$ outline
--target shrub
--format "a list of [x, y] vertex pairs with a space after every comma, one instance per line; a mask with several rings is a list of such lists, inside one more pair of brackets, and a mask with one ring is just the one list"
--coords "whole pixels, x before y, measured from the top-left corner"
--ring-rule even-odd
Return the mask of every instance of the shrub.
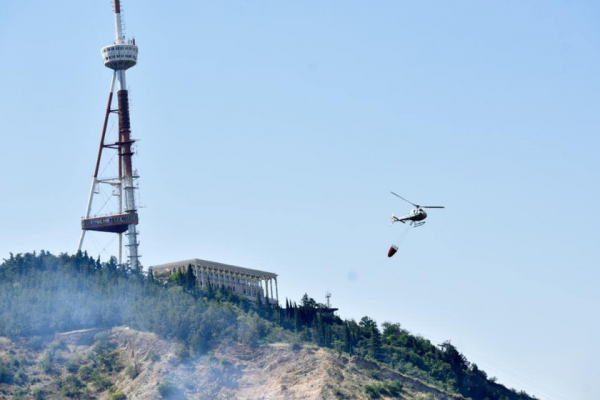
[[171, 381], [167, 379], [166, 379], [161, 382], [157, 388], [159, 393], [163, 398], [167, 398], [174, 395], [178, 393], [179, 391], [178, 387]]
[[115, 392], [117, 393], [113, 393], [110, 397], [110, 400], [126, 400], [127, 397], [126, 396], [123, 392]]
[[99, 333], [94, 336], [94, 341], [95, 343], [99, 343], [108, 342], [110, 338], [110, 336], [108, 332], [104, 331]]
[[184, 345], [179, 343], [174, 346], [174, 353], [176, 357], [179, 362], [183, 362], [189, 358], [190, 354], [189, 349]]
[[60, 382], [60, 390], [62, 395], [66, 397], [79, 397], [80, 392], [83, 385], [78, 379], [75, 375], [69, 374]]
[[83, 366], [79, 367], [78, 374], [79, 378], [83, 381], [88, 381], [90, 380], [92, 376], [93, 370], [90, 366], [86, 365], [81, 365]]
[[381, 379], [380, 372], [379, 370], [373, 369], [372, 370], [368, 370], [366, 374], [373, 379], [378, 380], [380, 380]]
[[338, 399], [348, 399], [352, 397], [347, 393], [339, 388], [334, 388], [333, 391], [334, 396]]
[[39, 336], [32, 336], [27, 342], [27, 347], [28, 347], [32, 350], [37, 351], [41, 350], [44, 346], [44, 344], [43, 339]]
[[13, 400], [24, 400], [27, 398], [25, 397], [28, 391], [28, 389], [24, 388], [17, 388], [15, 391], [13, 398]]
[[40, 388], [34, 388], [32, 392], [32, 396], [34, 400], [44, 400], [45, 398], [43, 392]]
[[78, 372], [81, 362], [80, 358], [76, 357], [67, 360], [66, 365], [65, 365], [68, 372], [74, 373]]
[[133, 365], [128, 366], [125, 372], [128, 377], [133, 380], [134, 379], [138, 376], [141, 371], [140, 372], [140, 367], [137, 363], [133, 363], [135, 364]]
[[0, 383], [11, 383], [13, 379], [13, 374], [9, 367], [2, 362], [0, 362]]
[[397, 396], [402, 391], [404, 386], [403, 385], [400, 381], [395, 380], [393, 381], [384, 383], [384, 384], [390, 393], [392, 395]]
[[421, 393], [417, 395], [416, 400], [435, 400], [435, 399], [432, 393], [427, 393], [425, 394]]
[[147, 359], [148, 359], [153, 362], [159, 361], [160, 360], [160, 356], [156, 351], [152, 350], [148, 353]]
[[297, 343], [293, 343], [291, 347], [292, 350], [296, 352], [300, 351], [303, 348], [301, 344]]
[[376, 399], [381, 397], [381, 395], [392, 396], [398, 396], [404, 387], [400, 381], [393, 381], [391, 382], [384, 382], [378, 383], [368, 384], [363, 387], [363, 391], [368, 397], [372, 399]]
[[379, 384], [368, 384], [363, 387], [363, 391], [369, 398], [374, 399], [380, 398], [380, 389]]
[[112, 386], [112, 382], [107, 378], [103, 376], [98, 372], [100, 371], [95, 370], [92, 374], [91, 378], [92, 382], [100, 392], [110, 388]]
[[23, 367], [20, 367], [14, 376], [14, 381], [21, 386], [25, 385], [28, 381], [29, 379]]
[[53, 349], [48, 349], [45, 353], [40, 363], [40, 366], [44, 373], [51, 373], [53, 370], [53, 364], [55, 360], [55, 353]]
[[118, 357], [118, 353], [114, 349], [116, 345], [107, 341], [101, 340], [97, 341], [93, 348], [93, 352], [88, 357], [96, 364], [102, 366], [105, 370], [110, 371], [118, 371], [122, 370], [123, 366]]

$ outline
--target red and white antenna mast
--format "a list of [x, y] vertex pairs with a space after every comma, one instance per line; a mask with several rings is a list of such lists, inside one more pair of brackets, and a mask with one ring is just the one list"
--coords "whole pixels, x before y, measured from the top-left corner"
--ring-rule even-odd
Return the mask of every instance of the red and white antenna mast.
[[[94, 175], [85, 217], [81, 221], [82, 230], [77, 251], [81, 251], [86, 231], [96, 231], [114, 233], [118, 234], [119, 240], [119, 254], [118, 261], [122, 264], [122, 234], [127, 235], [127, 243], [129, 263], [132, 268], [139, 268], [139, 260], [137, 232], [138, 217], [135, 198], [135, 190], [134, 181], [137, 177], [132, 166], [132, 146], [135, 141], [131, 137], [128, 92], [126, 82], [126, 70], [136, 65], [138, 54], [138, 48], [133, 40], [127, 40], [124, 35], [122, 24], [120, 0], [114, 0], [115, 40], [113, 44], [106, 46], [101, 49], [104, 65], [114, 71], [111, 82], [107, 107], [104, 120]], [[93, 198], [100, 184], [107, 184], [113, 187], [113, 195], [118, 197], [118, 209], [107, 215], [97, 216], [91, 216]], [[118, 152], [118, 176], [105, 179], [99, 177], [100, 165], [103, 153], [107, 148]], [[107, 127], [110, 114], [118, 110], [118, 139], [111, 143], [106, 142]], [[117, 110], [111, 109], [115, 81], [118, 85], [117, 94], [118, 106]]]

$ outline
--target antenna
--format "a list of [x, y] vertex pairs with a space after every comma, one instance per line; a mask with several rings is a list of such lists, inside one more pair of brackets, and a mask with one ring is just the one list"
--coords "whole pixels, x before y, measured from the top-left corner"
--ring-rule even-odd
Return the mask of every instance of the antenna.
[[326, 299], [327, 303], [327, 307], [328, 309], [331, 308], [330, 300], [331, 296], [331, 293], [328, 291], [327, 290], [325, 296], [327, 300]]
[[[126, 81], [126, 70], [137, 64], [138, 48], [134, 40], [127, 40], [124, 34], [120, 0], [113, 0], [113, 4], [115, 31], [115, 40], [112, 44], [101, 48], [101, 54], [105, 66], [113, 71], [108, 100], [92, 184], [85, 216], [81, 222], [82, 230], [77, 251], [81, 251], [86, 231], [92, 231], [116, 233], [119, 239], [118, 262], [122, 265], [123, 232], [127, 237], [127, 243], [129, 263], [131, 268], [139, 268], [138, 237], [137, 226], [139, 221], [134, 192], [136, 186], [134, 182], [138, 177], [132, 166], [133, 145], [136, 141], [131, 138], [129, 99]], [[109, 184], [116, 190], [114, 196], [118, 197], [116, 210], [112, 210], [106, 215], [91, 215], [94, 194], [99, 193], [98, 186], [102, 184]], [[107, 149], [115, 151], [118, 156], [118, 165], [116, 177], [105, 178], [99, 177], [99, 172], [102, 155]], [[118, 112], [118, 136], [114, 142], [106, 142], [107, 127], [110, 114]], [[115, 83], [117, 84], [117, 100], [118, 106], [116, 110], [111, 108]]]

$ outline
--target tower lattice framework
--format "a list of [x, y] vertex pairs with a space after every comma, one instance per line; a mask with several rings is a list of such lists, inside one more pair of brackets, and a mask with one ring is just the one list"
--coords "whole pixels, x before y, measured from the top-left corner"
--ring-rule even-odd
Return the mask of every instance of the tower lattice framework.
[[[115, 40], [113, 44], [103, 47], [101, 53], [105, 67], [110, 68], [113, 72], [95, 168], [88, 202], [85, 216], [81, 222], [82, 230], [77, 251], [81, 251], [86, 231], [93, 231], [113, 233], [118, 235], [118, 262], [122, 264], [123, 233], [126, 237], [129, 263], [132, 268], [137, 268], [139, 264], [139, 247], [137, 226], [139, 221], [136, 205], [135, 190], [135, 180], [138, 178], [132, 164], [133, 146], [135, 141], [131, 137], [129, 105], [129, 96], [126, 83], [126, 71], [137, 64], [138, 50], [135, 39], [129, 40], [125, 37], [121, 13], [121, 0], [113, 0], [114, 10]], [[117, 197], [117, 209], [106, 215], [91, 215], [93, 201], [99, 185], [110, 185], [113, 190], [113, 195]], [[105, 151], [116, 151], [118, 156], [118, 174], [114, 177], [104, 178], [99, 176], [102, 156]], [[107, 141], [107, 130], [110, 114], [118, 111], [118, 134], [117, 140], [113, 142]], [[117, 87], [117, 109], [112, 109], [113, 97], [115, 83]]]

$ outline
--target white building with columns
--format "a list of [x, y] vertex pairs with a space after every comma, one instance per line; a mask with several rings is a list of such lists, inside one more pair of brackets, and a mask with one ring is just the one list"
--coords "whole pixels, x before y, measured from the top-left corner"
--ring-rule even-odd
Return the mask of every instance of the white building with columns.
[[[158, 277], [173, 274], [177, 272], [185, 273], [190, 264], [199, 286], [215, 285], [220, 287], [223, 286], [231, 290], [235, 293], [246, 297], [251, 300], [256, 301], [258, 297], [273, 304], [278, 304], [278, 297], [277, 274], [269, 272], [240, 267], [216, 262], [198, 259], [189, 259], [176, 262], [158, 265], [150, 267], [154, 275]], [[273, 291], [273, 281], [275, 284], [275, 291]]]

